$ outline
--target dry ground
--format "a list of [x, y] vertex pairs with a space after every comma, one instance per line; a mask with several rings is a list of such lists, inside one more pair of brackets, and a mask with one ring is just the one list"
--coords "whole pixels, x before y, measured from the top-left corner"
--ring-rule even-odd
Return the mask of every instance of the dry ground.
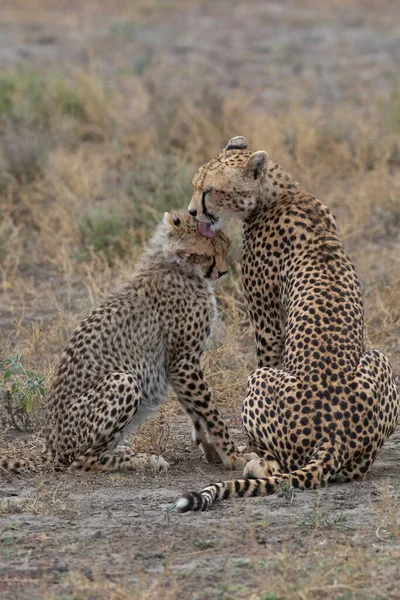
[[[156, 221], [167, 208], [188, 205], [191, 177], [196, 167], [223, 147], [232, 135], [246, 135], [254, 149], [265, 149], [335, 211], [341, 236], [361, 278], [366, 304], [366, 334], [368, 342], [390, 355], [396, 375], [400, 375], [400, 100], [398, 70], [400, 55], [400, 10], [395, 0], [280, 1], [112, 0], [3, 0], [0, 13], [0, 361], [21, 352], [23, 367], [44, 375], [46, 388], [58, 355], [78, 320], [132, 267]], [[167, 475], [136, 474], [92, 475], [38, 473], [18, 477], [0, 474], [0, 599], [158, 599], [359, 600], [398, 599], [400, 586], [400, 431], [389, 440], [365, 483], [332, 486], [317, 492], [225, 503], [207, 514], [178, 516], [162, 509], [184, 491], [226, 476], [220, 467], [203, 464], [190, 441], [188, 428], [172, 399], [133, 443], [137, 449], [164, 452], [174, 465]], [[207, 357], [207, 371], [214, 393], [238, 440], [242, 439], [240, 406], [247, 375], [254, 365], [254, 348], [239, 281], [240, 228], [233, 224], [229, 232], [234, 240], [231, 274], [218, 286], [222, 321]], [[0, 409], [2, 451], [32, 454], [41, 450], [40, 425], [44, 400], [30, 414], [33, 433], [17, 433], [10, 425], [8, 412]]]

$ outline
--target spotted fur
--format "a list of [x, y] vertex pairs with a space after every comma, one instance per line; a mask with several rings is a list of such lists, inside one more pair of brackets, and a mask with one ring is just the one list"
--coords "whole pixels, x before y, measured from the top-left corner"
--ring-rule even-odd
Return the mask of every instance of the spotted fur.
[[247, 304], [255, 332], [259, 368], [250, 375], [242, 413], [243, 422], [251, 447], [260, 457], [249, 462], [244, 469], [245, 478], [210, 485], [200, 492], [187, 493], [177, 503], [179, 511], [208, 509], [214, 502], [231, 497], [259, 496], [274, 493], [286, 482], [299, 489], [317, 488], [339, 474], [348, 480], [364, 479], [385, 439], [393, 433], [399, 416], [399, 396], [388, 359], [379, 350], [366, 350], [364, 343], [363, 306], [359, 283], [352, 264], [337, 236], [334, 217], [326, 206], [302, 188], [263, 152], [250, 153], [245, 138], [234, 138], [222, 154], [200, 168], [193, 179], [194, 193], [188, 211], [216, 231], [229, 215], [243, 220], [242, 276]]
[[[166, 214], [130, 280], [114, 292], [75, 329], [58, 366], [48, 400], [49, 416], [46, 431], [47, 448], [46, 460], [57, 468], [73, 467], [88, 470], [114, 471], [121, 468], [168, 468], [168, 463], [164, 459], [146, 455], [134, 456], [129, 449], [116, 447], [125, 435], [133, 430], [165, 400], [169, 385], [173, 388], [180, 403], [192, 421], [195, 442], [202, 447], [206, 460], [219, 460], [229, 468], [246, 465], [246, 458], [238, 455], [226, 425], [212, 399], [201, 365], [202, 354], [216, 317], [216, 306], [212, 282], [225, 272], [229, 241], [222, 232], [213, 241], [197, 233], [197, 222], [184, 211], [171, 214]], [[28, 461], [3, 459], [0, 466], [17, 471], [38, 466]]]

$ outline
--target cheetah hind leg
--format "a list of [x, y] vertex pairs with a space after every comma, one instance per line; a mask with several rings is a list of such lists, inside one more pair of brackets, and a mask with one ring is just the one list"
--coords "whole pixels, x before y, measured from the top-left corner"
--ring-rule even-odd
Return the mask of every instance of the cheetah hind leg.
[[[92, 415], [92, 427], [85, 430], [85, 436], [80, 442], [86, 449], [80, 452], [70, 467], [86, 471], [90, 470], [115, 471], [121, 469], [143, 470], [148, 469], [159, 471], [168, 469], [169, 465], [162, 457], [141, 454], [133, 455], [130, 449], [122, 446], [116, 448], [122, 440], [126, 432], [130, 430], [141, 402], [138, 389], [131, 374], [124, 373], [109, 373], [101, 379], [96, 387], [80, 397], [77, 406], [77, 410], [83, 410]], [[99, 400], [103, 403], [102, 411], [98, 412]]]
[[381, 447], [387, 438], [395, 431], [400, 415], [400, 396], [394, 378], [391, 365], [386, 356], [377, 350], [372, 349], [365, 352], [361, 357], [352, 382], [353, 404], [364, 405], [364, 410], [353, 414], [358, 418], [356, 431], [358, 435], [357, 439], [351, 442], [352, 457], [342, 468], [341, 475], [346, 481], [355, 480], [363, 481], [376, 458]]
[[281, 473], [281, 467], [275, 456], [275, 446], [268, 434], [266, 424], [271, 418], [276, 418], [281, 409], [278, 400], [295, 394], [301, 390], [301, 382], [294, 376], [282, 370], [264, 367], [254, 371], [249, 377], [246, 395], [243, 403], [242, 414], [243, 425], [248, 437], [248, 446], [247, 451], [253, 451], [259, 456], [249, 461], [246, 465], [244, 471], [244, 477], [263, 478], [271, 477]]

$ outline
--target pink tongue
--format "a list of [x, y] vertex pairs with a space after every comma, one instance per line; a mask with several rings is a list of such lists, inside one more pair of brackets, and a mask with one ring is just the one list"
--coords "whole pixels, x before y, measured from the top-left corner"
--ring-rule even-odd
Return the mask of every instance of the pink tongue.
[[202, 221], [198, 221], [198, 229], [199, 233], [208, 238], [215, 238], [217, 234], [216, 232], [212, 231], [208, 224]]

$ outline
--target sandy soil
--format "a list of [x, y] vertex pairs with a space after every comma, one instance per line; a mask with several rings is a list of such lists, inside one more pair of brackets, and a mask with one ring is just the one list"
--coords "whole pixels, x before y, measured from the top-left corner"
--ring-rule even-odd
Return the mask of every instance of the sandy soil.
[[[48, 592], [70, 594], [75, 587], [63, 580], [68, 572], [81, 573], [86, 578], [98, 577], [143, 591], [160, 579], [164, 588], [179, 583], [179, 597], [203, 599], [217, 596], [218, 584], [248, 581], [251, 592], [252, 580], [245, 571], [251, 567], [251, 561], [266, 545], [269, 553], [279, 553], [285, 547], [298, 555], [308, 552], [310, 544], [340, 544], [350, 540], [353, 547], [373, 548], [390, 542], [388, 515], [381, 507], [382, 495], [389, 481], [395, 490], [400, 480], [400, 432], [393, 436], [385, 446], [367, 480], [361, 483], [333, 484], [321, 491], [297, 493], [292, 500], [282, 496], [225, 502], [209, 512], [183, 515], [170, 514], [164, 509], [185, 490], [199, 488], [224, 476], [220, 467], [203, 464], [192, 447], [185, 426], [177, 422], [174, 443], [183, 445], [166, 456], [175, 462], [167, 474], [155, 476], [151, 474], [86, 475], [68, 474], [14, 477], [0, 490], [0, 541], [0, 597], [6, 599], [43, 598], [43, 585]], [[235, 564], [242, 565], [241, 573], [235, 573]]]

